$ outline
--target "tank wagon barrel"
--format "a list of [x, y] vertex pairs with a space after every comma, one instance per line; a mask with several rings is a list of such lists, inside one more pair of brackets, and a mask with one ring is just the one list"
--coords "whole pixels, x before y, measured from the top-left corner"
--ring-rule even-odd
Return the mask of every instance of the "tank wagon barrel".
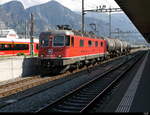
[[109, 52], [114, 51], [116, 49], [115, 42], [114, 40], [109, 38], [105, 38], [107, 44], [107, 48]]
[[122, 55], [122, 54], [130, 52], [129, 51], [131, 46], [130, 45], [130, 44], [125, 41], [120, 40], [115, 38], [105, 38], [107, 45], [107, 49], [111, 57], [118, 55]]

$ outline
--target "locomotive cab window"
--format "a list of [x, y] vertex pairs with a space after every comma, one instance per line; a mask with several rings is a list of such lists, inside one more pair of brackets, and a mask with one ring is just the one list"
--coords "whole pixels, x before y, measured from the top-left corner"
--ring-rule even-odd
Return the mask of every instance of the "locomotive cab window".
[[53, 46], [64, 46], [64, 36], [55, 36], [53, 40]]
[[65, 46], [70, 46], [70, 36], [66, 36], [65, 42]]
[[40, 45], [44, 47], [48, 46], [49, 42], [49, 34], [43, 34], [41, 35], [40, 36]]

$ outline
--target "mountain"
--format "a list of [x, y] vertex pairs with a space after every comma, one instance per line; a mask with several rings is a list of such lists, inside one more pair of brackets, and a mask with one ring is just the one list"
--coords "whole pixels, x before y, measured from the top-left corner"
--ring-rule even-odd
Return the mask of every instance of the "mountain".
[[9, 26], [10, 28], [14, 28], [16, 30], [20, 32], [20, 30], [24, 29], [22, 28], [23, 26], [23, 21], [24, 23], [27, 17], [28, 17], [24, 8], [22, 4], [20, 3], [22, 2], [13, 1], [11, 2], [10, 2], [6, 4], [0, 6], [0, 20], [5, 23], [5, 25]]
[[[81, 16], [78, 14], [63, 6], [57, 2], [56, 1], [53, 1], [49, 2], [45, 4], [40, 5], [28, 8], [27, 11], [29, 15], [32, 12], [35, 16], [36, 17], [35, 22], [39, 24], [36, 25], [40, 25], [37, 27], [40, 29], [40, 28], [42, 25], [40, 24], [42, 19], [42, 23], [43, 22], [47, 24], [43, 25], [43, 29], [45, 29], [45, 30], [49, 28], [51, 29], [52, 28], [56, 28], [56, 25], [61, 25], [66, 24], [70, 25], [73, 29], [79, 29], [77, 30], [81, 29]], [[108, 28], [105, 26], [106, 24], [105, 22], [100, 20], [94, 19], [90, 17], [91, 18], [86, 18], [85, 21], [85, 25], [86, 31], [91, 31], [91, 27], [88, 25], [91, 23], [96, 23], [98, 25], [102, 25], [100, 26], [104, 28]], [[101, 33], [104, 33], [104, 31], [101, 31]], [[100, 27], [98, 28], [99, 30], [100, 28]], [[41, 30], [39, 30], [37, 30], [39, 31]]]
[[[3, 5], [0, 5], [0, 20], [10, 27], [10, 28], [14, 28], [18, 33], [25, 33], [26, 27], [27, 25], [28, 31], [30, 31], [29, 26], [30, 28], [30, 16], [32, 12], [34, 16], [34, 35], [38, 36], [40, 32], [49, 30], [50, 29], [54, 29], [58, 26], [56, 25], [69, 25], [74, 29], [78, 30], [81, 29], [81, 15], [78, 13], [74, 12], [67, 8], [63, 6], [59, 3], [55, 1], [51, 1], [40, 5], [35, 6], [25, 9], [24, 8], [21, 2], [16, 1], [12, 1]], [[86, 14], [85, 17], [85, 30], [88, 31], [94, 31], [94, 27], [89, 25], [91, 24], [95, 24], [96, 26], [96, 34], [102, 36], [108, 36], [109, 30], [109, 28], [108, 15], [105, 15], [95, 16], [91, 14], [91, 16], [90, 16]], [[116, 28], [118, 28], [123, 31], [124, 30], [128, 30], [130, 27], [130, 30], [135, 30], [135, 27], [130, 23], [128, 23], [128, 19], [127, 19], [121, 14], [113, 14], [112, 17], [112, 31], [116, 31]]]
[[[24, 9], [23, 4], [22, 6], [21, 2], [13, 1], [11, 2], [10, 2], [0, 6], [0, 11], [1, 9], [0, 16], [1, 16], [0, 19], [3, 21], [12, 28], [14, 28], [20, 33], [22, 33], [25, 29], [25, 21], [28, 20], [29, 22], [30, 18], [30, 14], [33, 13], [34, 17], [35, 29], [36, 33], [38, 33], [42, 31], [45, 31], [49, 29], [54, 29], [58, 25], [66, 24], [71, 25], [71, 27], [74, 29], [78, 29], [78, 31], [81, 27], [81, 16], [78, 14], [63, 6], [59, 3], [55, 1], [47, 2], [47, 3], [31, 7], [27, 9]], [[108, 32], [105, 31], [107, 27], [105, 25], [107, 24], [103, 21], [91, 18], [85, 18], [85, 25], [86, 31], [90, 31], [92, 30], [90, 26], [89, 25], [90, 23], [94, 23], [98, 25], [100, 25], [101, 26], [97, 28], [97, 30], [101, 30], [100, 33], [106, 35]], [[104, 29], [100, 29], [102, 28]]]
[[[45, 4], [40, 5], [31, 7], [26, 10], [26, 11], [28, 14], [28, 16], [31, 12], [33, 13], [35, 18], [35, 22], [38, 26], [39, 30], [42, 25], [43, 27], [43, 29], [55, 28], [57, 24], [58, 25], [67, 24], [72, 25], [72, 27], [76, 29], [79, 28], [80, 23], [79, 25], [80, 20], [78, 19], [81, 17], [70, 10], [66, 8], [60, 4], [54, 1], [50, 1], [52, 2], [49, 2]], [[45, 23], [46, 24], [41, 24], [41, 22]]]

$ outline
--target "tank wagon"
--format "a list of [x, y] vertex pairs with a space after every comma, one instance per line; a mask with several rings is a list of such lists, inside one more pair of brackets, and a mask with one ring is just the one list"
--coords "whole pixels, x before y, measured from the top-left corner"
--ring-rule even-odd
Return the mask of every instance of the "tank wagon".
[[118, 56], [126, 54], [130, 52], [131, 48], [130, 44], [125, 41], [120, 40], [115, 38], [105, 38], [107, 45], [107, 50], [109, 54], [110, 57]]
[[130, 49], [130, 45], [127, 42], [116, 39], [97, 37], [95, 35], [89, 34], [82, 34], [79, 32], [74, 31], [70, 30], [53, 30], [55, 31], [43, 32], [41, 33], [39, 37], [39, 53], [38, 55], [40, 60], [41, 74], [45, 73], [46, 71], [50, 71], [53, 73], [61, 73], [67, 70], [73, 71], [76, 68], [80, 68], [86, 65], [87, 66], [94, 64], [103, 60], [107, 58], [108, 58], [125, 54], [129, 53]]

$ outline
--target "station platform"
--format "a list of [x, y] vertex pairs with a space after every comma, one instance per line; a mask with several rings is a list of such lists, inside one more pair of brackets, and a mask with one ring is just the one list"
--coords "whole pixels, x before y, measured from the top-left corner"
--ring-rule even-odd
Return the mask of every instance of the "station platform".
[[123, 96], [116, 109], [115, 108], [115, 112], [150, 112], [150, 50], [148, 50], [147, 53], [144, 58], [144, 62], [143, 60], [140, 66], [139, 64], [139, 66], [136, 73], [135, 74], [124, 95]]
[[150, 111], [150, 50], [147, 50], [146, 48], [146, 53], [142, 60], [136, 63], [136, 64], [124, 77], [124, 78], [119, 84], [115, 89], [111, 95], [111, 97], [110, 99], [108, 98], [104, 105], [105, 106], [100, 107], [98, 111], [96, 112], [102, 112], [125, 113], [138, 113], [146, 115], [148, 115]]

